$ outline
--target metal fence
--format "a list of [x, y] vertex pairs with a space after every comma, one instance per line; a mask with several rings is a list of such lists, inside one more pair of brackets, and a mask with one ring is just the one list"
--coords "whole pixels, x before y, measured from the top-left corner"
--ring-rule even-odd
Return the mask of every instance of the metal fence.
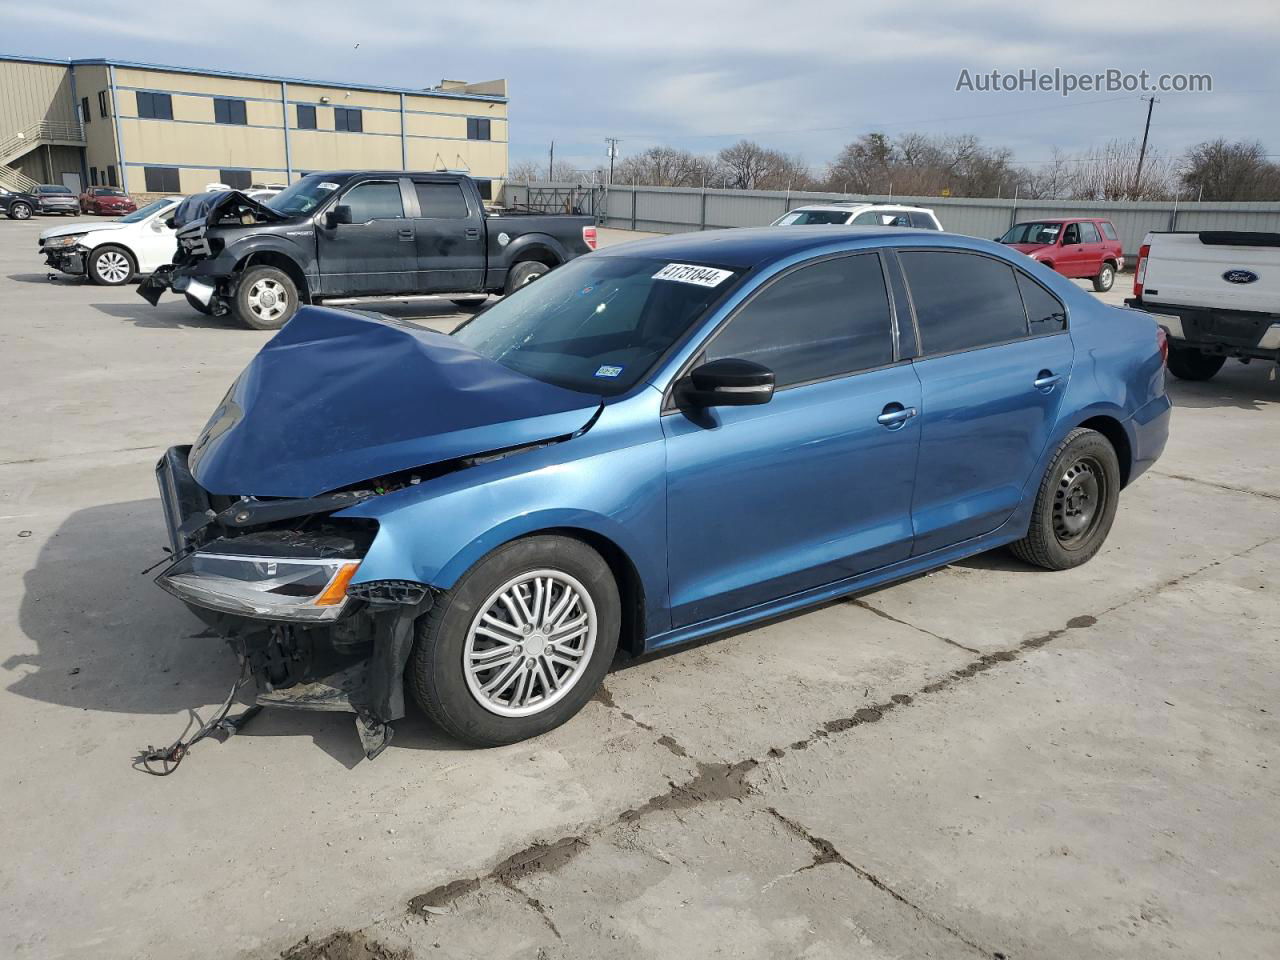
[[596, 216], [602, 226], [662, 233], [766, 225], [797, 206], [834, 200], [901, 203], [933, 208], [946, 231], [988, 238], [999, 237], [1013, 223], [1032, 219], [1071, 216], [1094, 216], [1110, 219], [1118, 230], [1127, 255], [1135, 256], [1145, 234], [1150, 231], [1242, 230], [1280, 232], [1280, 202], [1141, 202], [1063, 201], [832, 194], [827, 193], [615, 186], [607, 188], [540, 182], [526, 185], [507, 183], [504, 188], [504, 203], [523, 204], [557, 190], [574, 192], [578, 209]]

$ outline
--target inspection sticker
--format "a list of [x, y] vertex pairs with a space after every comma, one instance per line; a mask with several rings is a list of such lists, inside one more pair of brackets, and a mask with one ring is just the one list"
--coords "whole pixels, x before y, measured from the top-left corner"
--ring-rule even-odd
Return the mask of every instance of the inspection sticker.
[[653, 275], [652, 279], [673, 281], [693, 284], [706, 287], [715, 287], [732, 275], [732, 271], [703, 266], [673, 263], [669, 264]]
[[598, 378], [617, 378], [622, 372], [624, 368], [618, 365], [601, 365], [593, 375]]

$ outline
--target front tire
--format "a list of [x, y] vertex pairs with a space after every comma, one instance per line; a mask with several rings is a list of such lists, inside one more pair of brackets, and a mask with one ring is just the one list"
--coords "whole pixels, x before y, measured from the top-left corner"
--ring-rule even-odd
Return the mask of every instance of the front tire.
[[24, 202], [15, 202], [9, 209], [9, 218], [16, 220], [28, 220], [32, 215], [32, 209], [30, 205]]
[[87, 272], [91, 280], [96, 284], [104, 286], [120, 286], [132, 279], [136, 272], [136, 262], [131, 254], [122, 247], [108, 245], [96, 248], [88, 255]]
[[273, 266], [258, 266], [247, 269], [242, 275], [233, 299], [232, 311], [238, 321], [251, 328], [261, 330], [272, 330], [281, 328], [297, 311], [299, 304], [298, 290], [293, 280], [283, 271]]
[[621, 611], [618, 588], [611, 571], [599, 554], [581, 541], [564, 536], [542, 535], [511, 542], [495, 550], [464, 574], [419, 623], [418, 636], [405, 673], [414, 697], [431, 720], [456, 739], [479, 747], [516, 743], [549, 731], [573, 717], [595, 693], [608, 670], [619, 642]]
[[1065, 570], [1085, 563], [1095, 555], [1104, 543], [1115, 517], [1120, 487], [1119, 461], [1114, 448], [1102, 434], [1089, 429], [1077, 428], [1069, 433], [1055, 452], [1038, 491], [1027, 536], [1011, 545], [1012, 553], [1025, 562], [1051, 570]]
[[1191, 381], [1205, 381], [1210, 379], [1220, 371], [1226, 360], [1226, 356], [1205, 354], [1193, 348], [1170, 346], [1167, 362], [1168, 370], [1180, 379]]
[[1112, 288], [1115, 278], [1115, 269], [1113, 265], [1109, 263], [1103, 263], [1098, 273], [1093, 279], [1093, 287], [1096, 292], [1107, 292]]
[[551, 267], [538, 261], [523, 261], [514, 265], [508, 273], [505, 285], [505, 294], [509, 295], [516, 290], [533, 282], [550, 271]]

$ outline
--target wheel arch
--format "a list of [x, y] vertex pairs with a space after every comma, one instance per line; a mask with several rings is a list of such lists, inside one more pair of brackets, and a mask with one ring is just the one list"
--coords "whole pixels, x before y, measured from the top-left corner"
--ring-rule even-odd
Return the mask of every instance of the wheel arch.
[[254, 266], [272, 266], [285, 272], [296, 285], [303, 303], [310, 302], [311, 296], [310, 283], [300, 264], [288, 254], [278, 250], [268, 248], [254, 250], [237, 261], [235, 269], [239, 274]]
[[1085, 419], [1076, 425], [1077, 427], [1094, 430], [1106, 438], [1116, 452], [1120, 470], [1122, 490], [1129, 483], [1132, 466], [1132, 444], [1123, 424], [1116, 417], [1106, 414], [1098, 414]]
[[543, 263], [552, 269], [569, 260], [567, 253], [558, 241], [548, 235], [530, 234], [514, 240], [507, 250], [507, 259], [508, 269], [521, 262], [534, 261]]

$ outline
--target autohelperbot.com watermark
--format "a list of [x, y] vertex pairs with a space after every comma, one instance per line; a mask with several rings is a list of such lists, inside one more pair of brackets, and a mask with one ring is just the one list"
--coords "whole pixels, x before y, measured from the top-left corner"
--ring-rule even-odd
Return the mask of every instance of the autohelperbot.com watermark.
[[955, 91], [1002, 93], [1009, 92], [1055, 92], [1065, 97], [1077, 93], [1132, 93], [1213, 92], [1213, 75], [1201, 73], [1155, 73], [1145, 70], [1134, 72], [1112, 68], [1088, 74], [1055, 69], [1023, 68], [1014, 71], [972, 71], [966, 68], [961, 70], [956, 82]]

